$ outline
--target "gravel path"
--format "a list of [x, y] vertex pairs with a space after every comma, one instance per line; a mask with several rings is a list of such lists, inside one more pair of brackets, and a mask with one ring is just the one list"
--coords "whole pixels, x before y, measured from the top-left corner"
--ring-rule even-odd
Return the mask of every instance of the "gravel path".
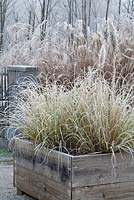
[[13, 187], [13, 168], [12, 164], [11, 164], [8, 162], [3, 162], [1, 163], [0, 164], [0, 200], [33, 200], [33, 199], [25, 195], [22, 196], [16, 195], [16, 192], [14, 188]]

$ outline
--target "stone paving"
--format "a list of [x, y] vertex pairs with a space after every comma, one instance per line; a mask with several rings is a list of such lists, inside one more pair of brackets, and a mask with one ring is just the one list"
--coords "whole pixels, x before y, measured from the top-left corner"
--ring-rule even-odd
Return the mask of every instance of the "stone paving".
[[16, 195], [16, 191], [14, 187], [13, 186], [13, 167], [12, 162], [0, 162], [0, 200], [33, 200], [33, 199], [25, 195], [22, 196]]

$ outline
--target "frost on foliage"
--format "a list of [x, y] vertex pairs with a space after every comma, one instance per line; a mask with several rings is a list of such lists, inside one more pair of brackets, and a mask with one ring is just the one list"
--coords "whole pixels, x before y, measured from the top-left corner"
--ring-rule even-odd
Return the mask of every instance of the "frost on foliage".
[[[62, 73], [70, 75], [71, 73], [74, 74], [74, 67], [76, 72], [81, 73], [81, 70], [91, 67], [101, 67], [106, 66], [106, 70], [113, 65], [118, 64], [118, 67], [123, 66], [128, 67], [133, 66], [133, 62], [128, 59], [134, 57], [133, 45], [134, 47], [134, 21], [127, 18], [121, 16], [120, 23], [116, 23], [112, 20], [108, 20], [107, 25], [104, 20], [99, 21], [99, 24], [98, 24], [100, 31], [93, 34], [88, 26], [87, 29], [87, 39], [84, 38], [83, 29], [83, 25], [82, 20], [78, 20], [73, 26], [65, 22], [59, 22], [52, 27], [48, 26], [45, 32], [44, 40], [41, 40], [41, 28], [43, 24], [38, 25], [32, 34], [31, 27], [27, 24], [23, 24], [19, 23], [9, 27], [8, 31], [10, 38], [10, 44], [7, 51], [6, 50], [0, 59], [0, 64], [3, 65], [21, 64], [30, 65], [39, 65], [43, 71], [49, 73], [54, 74], [56, 68], [60, 69], [58, 73]], [[104, 33], [106, 30], [107, 27], [107, 42], [104, 38]]]
[[16, 23], [18, 24], [15, 24], [11, 26], [8, 27], [8, 32], [10, 39], [10, 43], [13, 45], [17, 43], [28, 41], [27, 40], [30, 36], [31, 38], [31, 29], [30, 25], [21, 23]]

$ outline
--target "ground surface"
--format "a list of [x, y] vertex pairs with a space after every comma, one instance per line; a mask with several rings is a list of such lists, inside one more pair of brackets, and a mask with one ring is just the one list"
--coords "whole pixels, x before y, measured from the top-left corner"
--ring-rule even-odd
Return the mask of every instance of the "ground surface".
[[0, 200], [31, 200], [33, 199], [25, 195], [21, 196], [16, 195], [16, 191], [13, 186], [13, 171], [12, 158], [10, 153], [4, 150], [0, 150]]
[[5, 161], [3, 162], [8, 161], [10, 160], [11, 162], [12, 158], [12, 154], [8, 151], [4, 149], [0, 149], [0, 162]]

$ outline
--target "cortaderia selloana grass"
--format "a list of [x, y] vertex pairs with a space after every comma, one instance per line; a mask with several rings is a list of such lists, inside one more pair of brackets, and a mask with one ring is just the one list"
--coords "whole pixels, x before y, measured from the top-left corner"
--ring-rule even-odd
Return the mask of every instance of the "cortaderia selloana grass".
[[[62, 85], [55, 84], [57, 82], [50, 83], [46, 80], [45, 88], [40, 83], [32, 81], [28, 84], [25, 82], [19, 86], [20, 90], [17, 96], [14, 97], [14, 101], [10, 105], [9, 111], [10, 109], [9, 121], [10, 125], [9, 129], [19, 130], [20, 134], [16, 137], [21, 137], [30, 140], [38, 146], [36, 147], [43, 147], [50, 149], [55, 149], [73, 155], [82, 155], [92, 153], [126, 152], [133, 153], [134, 145], [134, 123], [133, 92], [133, 85], [125, 82], [125, 84], [119, 87], [117, 79], [110, 82], [103, 77], [97, 70], [90, 70], [83, 80], [83, 78], [79, 78], [75, 81], [71, 90], [69, 90]], [[25, 89], [24, 85], [28, 85]]]

